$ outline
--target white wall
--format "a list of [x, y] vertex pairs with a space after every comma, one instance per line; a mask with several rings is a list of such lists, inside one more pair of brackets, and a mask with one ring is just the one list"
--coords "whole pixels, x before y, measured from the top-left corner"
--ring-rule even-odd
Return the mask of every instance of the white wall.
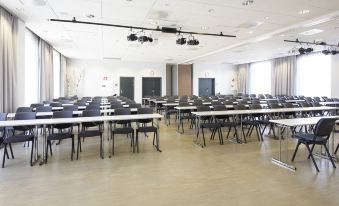
[[331, 80], [331, 97], [339, 98], [339, 55], [334, 55], [336, 56], [332, 56], [332, 63]]
[[[120, 88], [120, 77], [135, 77], [134, 82], [135, 86], [134, 91], [135, 102], [141, 102], [142, 94], [142, 77], [162, 77], [162, 95], [166, 95], [166, 63], [131, 62], [122, 61], [116, 60], [91, 60], [71, 59], [67, 59], [67, 70], [74, 71], [77, 73], [83, 72], [84, 78], [80, 81], [78, 90], [77, 94], [79, 97], [88, 96], [107, 96], [115, 94], [119, 95]], [[105, 77], [107, 77], [107, 81], [102, 80]], [[106, 87], [102, 87], [102, 85], [106, 85]]]
[[237, 72], [234, 65], [230, 64], [206, 64], [198, 63], [193, 65], [193, 94], [198, 96], [199, 92], [199, 78], [215, 78], [215, 93], [226, 94], [233, 94], [235, 89], [231, 87], [232, 79], [236, 79]]

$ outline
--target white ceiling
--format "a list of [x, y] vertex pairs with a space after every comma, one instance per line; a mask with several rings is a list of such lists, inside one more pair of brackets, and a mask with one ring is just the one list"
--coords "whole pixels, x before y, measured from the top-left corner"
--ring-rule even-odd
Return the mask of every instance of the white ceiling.
[[[253, 5], [245, 6], [241, 5], [244, 0], [134, 0], [130, 1], [124, 0], [48, 0], [46, 6], [37, 6], [31, 3], [35, 0], [0, 0], [0, 4], [24, 20], [29, 28], [44, 39], [51, 43], [54, 47], [68, 57], [73, 58], [99, 59], [106, 58], [119, 58], [130, 61], [183, 62], [218, 62], [237, 63], [258, 60], [287, 55], [289, 50], [296, 45], [282, 42], [287, 38], [291, 39], [310, 40], [321, 39], [335, 43], [339, 43], [339, 0], [256, 0]], [[165, 26], [180, 27], [184, 30], [200, 32], [210, 32], [236, 35], [236, 38], [196, 36], [200, 42], [199, 47], [179, 46], [175, 44], [176, 36], [153, 31], [152, 36], [158, 40], [151, 44], [130, 43], [126, 39], [129, 30], [125, 29], [97, 26], [61, 23], [47, 21], [51, 18], [72, 19], [74, 16], [78, 20], [148, 27]], [[298, 33], [312, 29], [312, 28], [323, 29], [322, 33], [309, 36], [303, 36]], [[327, 19], [326, 23], [318, 24], [312, 27], [306, 25], [322, 19]], [[310, 10], [308, 14], [301, 15], [297, 13], [302, 10]], [[252, 28], [245, 28], [249, 25], [257, 24], [261, 24]], [[86, 18], [87, 14], [93, 14], [95, 18]]]

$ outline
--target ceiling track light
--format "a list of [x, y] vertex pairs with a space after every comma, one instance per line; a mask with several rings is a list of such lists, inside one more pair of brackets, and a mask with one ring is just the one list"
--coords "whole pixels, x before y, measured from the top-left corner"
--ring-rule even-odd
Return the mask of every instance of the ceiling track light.
[[234, 35], [228, 35], [221, 33], [223, 32], [217, 33], [205, 33], [201, 32], [185, 31], [178, 30], [177, 28], [165, 27], [150, 28], [140, 27], [130, 26], [126, 25], [122, 25], [103, 23], [94, 22], [82, 21], [77, 21], [75, 17], [71, 20], [61, 19], [51, 19], [49, 20], [55, 22], [70, 23], [83, 24], [101, 26], [115, 27], [119, 28], [136, 29], [148, 31], [156, 31], [166, 33], [170, 33], [175, 34], [180, 33], [184, 34], [201, 35], [211, 36], [220, 37], [237, 37]]
[[[337, 45], [328, 44], [325, 42], [318, 42], [316, 41], [312, 42], [308, 42], [300, 41], [297, 39], [295, 40], [283, 40], [286, 42], [302, 44], [310, 45], [321, 46], [327, 47], [327, 49], [322, 50], [322, 53], [325, 55], [335, 55], [339, 54], [339, 51], [336, 49], [339, 49], [339, 44]], [[314, 51], [313, 47], [305, 48], [302, 47], [298, 49], [298, 51], [301, 55], [310, 53]]]
[[318, 42], [314, 41], [314, 42], [298, 41], [300, 40], [298, 39], [294, 40], [284, 40], [284, 42], [295, 43], [304, 44], [311, 45], [322, 46], [335, 47], [339, 48], [339, 44], [335, 45], [331, 44], [327, 44], [326, 42]]

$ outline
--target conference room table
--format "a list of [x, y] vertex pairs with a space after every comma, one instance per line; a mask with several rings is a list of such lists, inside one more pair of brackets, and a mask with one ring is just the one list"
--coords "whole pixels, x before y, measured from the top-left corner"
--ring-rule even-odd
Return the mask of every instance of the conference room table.
[[[278, 158], [272, 157], [271, 161], [272, 163], [289, 170], [292, 171], [296, 171], [297, 168], [289, 161], [289, 155], [288, 142], [289, 134], [292, 133], [293, 128], [298, 127], [316, 125], [318, 121], [322, 118], [326, 117], [327, 118], [332, 118], [339, 119], [339, 116], [317, 116], [319, 117], [300, 118], [286, 119], [270, 120], [270, 122], [275, 124], [279, 129], [280, 127], [279, 138], [279, 153]], [[329, 148], [332, 152], [332, 156], [333, 154], [335, 149], [334, 142], [334, 133], [332, 133], [332, 139], [331, 137], [332, 146]], [[327, 158], [325, 155], [321, 154], [315, 154], [318, 156], [322, 158]], [[282, 148], [283, 141], [285, 142], [284, 153]], [[283, 139], [283, 130], [285, 132], [285, 136]], [[283, 156], [285, 156], [285, 160], [284, 158]], [[333, 158], [337, 159], [336, 157]], [[285, 155], [282, 154], [285, 153]]]
[[[242, 128], [243, 124], [243, 115], [265, 114], [273, 114], [291, 112], [304, 112], [321, 111], [319, 110], [326, 111], [336, 111], [339, 107], [320, 106], [322, 107], [310, 107], [292, 108], [288, 108], [266, 109], [261, 109], [241, 110], [237, 110], [215, 111], [194, 112], [190, 112], [196, 117], [197, 133], [197, 140], [194, 142], [203, 147], [206, 145], [202, 145], [199, 140], [199, 131], [200, 127], [201, 117], [212, 116], [226, 116], [224, 115], [236, 117], [234, 116], [239, 116], [240, 120], [240, 128]], [[237, 143], [243, 143], [243, 141], [238, 139], [237, 138]], [[243, 135], [245, 134], [242, 134], [242, 139], [244, 139]]]
[[[162, 118], [162, 115], [155, 113], [151, 114], [146, 114], [124, 115], [107, 116], [85, 117], [61, 118], [52, 119], [54, 118], [43, 119], [21, 120], [14, 120], [0, 121], [0, 127], [6, 127], [25, 126], [29, 125], [31, 126], [35, 126], [35, 143], [32, 145], [38, 145], [34, 149], [34, 163], [37, 163], [42, 156], [42, 159], [40, 165], [46, 163], [45, 155], [45, 151], [47, 144], [47, 128], [49, 125], [62, 124], [78, 124], [81, 129], [82, 123], [89, 122], [103, 122], [104, 125], [112, 121], [119, 121], [128, 120], [135, 121], [145, 119], [155, 119], [158, 130], [160, 130], [159, 120]], [[158, 152], [161, 152], [160, 147], [160, 131], [156, 138], [156, 144], [155, 146]], [[39, 137], [38, 128], [41, 125], [43, 129], [42, 140], [42, 144], [39, 144], [38, 138]], [[103, 154], [104, 152], [104, 145], [105, 139], [107, 139], [109, 145], [110, 141], [108, 129], [110, 128], [108, 126], [104, 126], [104, 131], [107, 130], [107, 137], [108, 138], [103, 138]], [[42, 155], [39, 155], [39, 145], [42, 147]], [[110, 158], [113, 152], [109, 149], [109, 156]]]

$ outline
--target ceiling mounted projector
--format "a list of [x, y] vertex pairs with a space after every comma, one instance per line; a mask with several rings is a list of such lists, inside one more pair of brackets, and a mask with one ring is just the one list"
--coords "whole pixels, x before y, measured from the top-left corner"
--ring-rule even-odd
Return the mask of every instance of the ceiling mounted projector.
[[323, 50], [322, 53], [326, 55], [330, 54], [331, 52], [328, 50]]
[[138, 40], [138, 36], [137, 38], [136, 34], [132, 33], [128, 35], [127, 38], [128, 41], [134, 41]]
[[186, 42], [186, 37], [185, 39], [182, 35], [178, 35], [178, 37], [176, 41], [177, 46], [178, 45], [182, 45], [186, 44], [187, 40]]

